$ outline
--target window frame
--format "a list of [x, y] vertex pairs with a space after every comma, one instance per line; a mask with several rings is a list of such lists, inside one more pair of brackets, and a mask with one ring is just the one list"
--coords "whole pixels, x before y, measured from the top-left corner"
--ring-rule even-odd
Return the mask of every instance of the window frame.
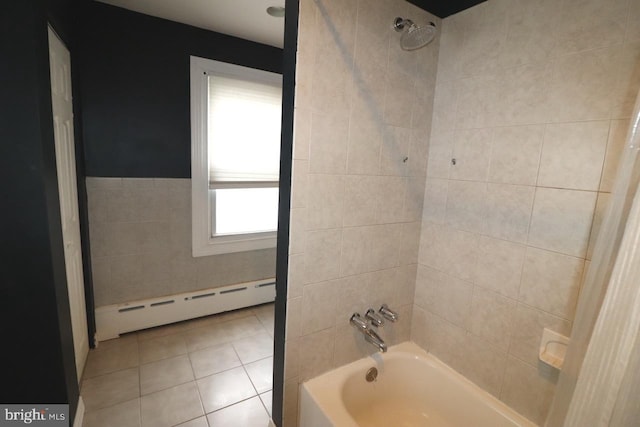
[[[267, 232], [213, 236], [213, 226], [212, 203], [215, 199], [214, 190], [210, 189], [209, 180], [208, 147], [207, 129], [208, 117], [208, 76], [214, 74], [246, 79], [262, 83], [277, 85], [282, 88], [282, 76], [279, 74], [194, 56], [190, 56], [190, 72], [191, 134], [192, 216], [192, 255], [196, 257], [263, 249], [276, 247], [277, 237], [277, 230]], [[240, 186], [236, 188], [256, 188], [264, 185], [248, 183], [247, 187]]]

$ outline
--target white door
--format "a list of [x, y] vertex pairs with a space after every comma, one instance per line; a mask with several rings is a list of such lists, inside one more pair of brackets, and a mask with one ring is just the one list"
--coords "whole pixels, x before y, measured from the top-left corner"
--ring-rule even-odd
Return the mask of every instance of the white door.
[[66, 271], [70, 305], [76, 366], [79, 381], [89, 352], [84, 287], [77, 190], [72, 100], [70, 54], [68, 50], [51, 28], [49, 28], [49, 47], [55, 146], [58, 181]]

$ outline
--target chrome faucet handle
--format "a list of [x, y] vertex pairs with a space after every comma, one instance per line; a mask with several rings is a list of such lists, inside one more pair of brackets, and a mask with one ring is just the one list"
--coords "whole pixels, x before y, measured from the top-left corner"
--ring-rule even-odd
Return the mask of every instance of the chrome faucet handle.
[[351, 316], [350, 321], [351, 325], [355, 327], [360, 330], [364, 331], [369, 329], [369, 327], [366, 321], [361, 317], [359, 313], [355, 313]]
[[374, 326], [379, 327], [384, 325], [384, 319], [376, 313], [374, 309], [370, 308], [369, 308], [365, 314], [365, 318], [371, 321], [371, 324]]
[[387, 304], [384, 304], [380, 307], [379, 312], [383, 317], [392, 322], [396, 322], [398, 320], [399, 314], [389, 308]]

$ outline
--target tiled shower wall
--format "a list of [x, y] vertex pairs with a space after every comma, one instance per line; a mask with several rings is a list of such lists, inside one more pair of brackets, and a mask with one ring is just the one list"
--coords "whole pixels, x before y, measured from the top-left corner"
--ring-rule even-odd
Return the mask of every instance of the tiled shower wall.
[[395, 16], [409, 17], [422, 25], [437, 19], [401, 0], [301, 0], [297, 70], [286, 349], [285, 386], [285, 426], [296, 425], [298, 384], [335, 367], [348, 363], [374, 351], [349, 324], [350, 315], [386, 303], [400, 312], [400, 322], [385, 325], [381, 335], [391, 344], [409, 339], [417, 260], [433, 93], [436, 71], [437, 41], [424, 49], [412, 52], [401, 51], [398, 35], [391, 28]]
[[125, 178], [107, 178], [87, 177], [87, 184], [93, 280], [96, 307], [114, 304], [268, 278], [275, 277], [275, 248], [262, 250], [192, 258], [191, 233], [191, 179]]
[[533, 421], [543, 423], [552, 398], [558, 374], [537, 362], [538, 349], [543, 327], [569, 335], [583, 275], [591, 257], [596, 230], [610, 195], [618, 156], [623, 146], [635, 97], [640, 86], [640, 2], [630, 0], [492, 0], [443, 20], [436, 86], [411, 337], [417, 343]]

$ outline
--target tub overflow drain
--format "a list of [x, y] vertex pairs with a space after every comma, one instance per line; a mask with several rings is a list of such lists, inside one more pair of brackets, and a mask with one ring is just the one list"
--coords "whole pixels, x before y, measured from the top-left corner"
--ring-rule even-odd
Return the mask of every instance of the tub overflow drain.
[[378, 371], [375, 367], [373, 367], [368, 370], [365, 377], [367, 382], [372, 382], [376, 380], [377, 379]]

